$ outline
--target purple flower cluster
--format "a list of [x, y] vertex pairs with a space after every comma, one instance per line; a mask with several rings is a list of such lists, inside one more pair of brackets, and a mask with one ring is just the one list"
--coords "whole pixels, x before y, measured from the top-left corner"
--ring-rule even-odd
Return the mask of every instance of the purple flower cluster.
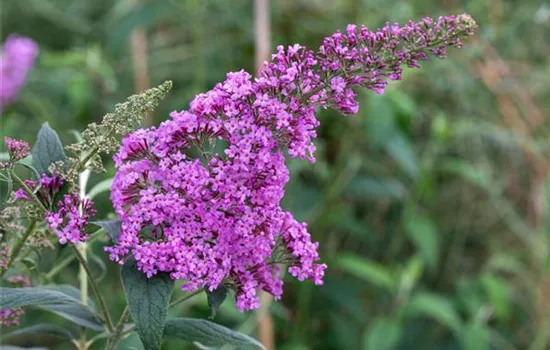
[[[464, 14], [456, 16], [446, 16], [440, 17], [436, 20], [428, 17], [418, 22], [409, 22], [403, 26], [388, 23], [381, 29], [371, 33], [364, 25], [360, 28], [351, 24], [347, 26], [345, 33], [337, 32], [326, 38], [320, 48], [319, 63], [320, 68], [326, 78], [332, 77], [330, 87], [335, 95], [336, 107], [346, 113], [357, 113], [357, 105], [353, 98], [353, 92], [348, 88], [358, 86], [372, 90], [379, 94], [383, 92], [389, 81], [402, 79], [402, 67], [420, 68], [419, 61], [427, 60], [430, 54], [444, 59], [448, 47], [462, 47], [461, 39], [472, 35], [476, 26], [475, 21], [468, 15]], [[337, 101], [349, 101], [349, 105], [345, 103], [343, 105]]]
[[19, 287], [29, 287], [32, 285], [31, 284], [28, 277], [23, 275], [15, 275], [8, 277], [6, 280], [10, 283], [15, 285]]
[[14, 100], [23, 86], [28, 72], [33, 66], [38, 53], [38, 45], [31, 39], [12, 34], [8, 36], [2, 48], [2, 52], [0, 56], [0, 112], [8, 104]]
[[4, 140], [7, 147], [11, 162], [12, 161], [17, 161], [26, 157], [29, 155], [30, 147], [28, 143], [24, 141], [14, 139], [6, 136]]
[[[49, 208], [52, 204], [56, 194], [60, 191], [62, 187], [64, 182], [62, 178], [56, 174], [49, 176], [42, 173], [40, 181], [32, 180], [30, 179], [24, 180], [25, 185], [33, 191], [40, 183], [40, 187], [35, 193], [37, 197], [45, 207]], [[14, 198], [28, 201], [32, 201], [27, 194], [24, 189], [20, 188], [14, 192]]]
[[85, 241], [87, 237], [85, 229], [88, 224], [88, 219], [97, 213], [93, 208], [93, 202], [88, 199], [81, 199], [77, 193], [73, 194], [66, 194], [63, 199], [58, 202], [59, 209], [55, 212], [47, 212], [45, 218], [49, 229], [53, 231], [58, 236], [60, 244], [65, 244], [68, 242], [75, 243]]
[[316, 118], [316, 106], [335, 108], [345, 113], [357, 113], [358, 105], [352, 87], [363, 87], [382, 93], [387, 80], [401, 79], [401, 65], [417, 66], [417, 61], [425, 59], [429, 53], [442, 57], [446, 46], [459, 46], [461, 37], [471, 34], [475, 23], [469, 16], [461, 15], [410, 23], [402, 27], [388, 25], [375, 33], [349, 25], [345, 34], [339, 32], [325, 39], [317, 54], [299, 45], [278, 49], [271, 62], [266, 62], [256, 79], [244, 71], [229, 73], [225, 81], [216, 85], [211, 91], [195, 96], [188, 111], [171, 112], [171, 119], [156, 127], [137, 131], [125, 137], [121, 147], [114, 159], [118, 169], [112, 188], [111, 197], [116, 211], [122, 221], [121, 232], [114, 246], [106, 248], [112, 260], [122, 263], [130, 254], [136, 259], [138, 268], [150, 277], [159, 272], [169, 272], [172, 278], [183, 280], [182, 288], [189, 292], [204, 287], [214, 290], [221, 284], [235, 288], [237, 305], [240, 310], [259, 308], [258, 292], [263, 289], [279, 299], [282, 294], [281, 265], [289, 265], [288, 272], [300, 280], [309, 279], [321, 285], [326, 264], [319, 264], [318, 243], [312, 242], [305, 223], [298, 222], [279, 205], [289, 176], [284, 153], [314, 162], [316, 127], [320, 124]]
[[23, 309], [18, 307], [19, 308], [5, 309], [0, 309], [0, 325], [5, 327], [10, 326], [18, 326], [20, 322], [20, 318], [24, 313]]

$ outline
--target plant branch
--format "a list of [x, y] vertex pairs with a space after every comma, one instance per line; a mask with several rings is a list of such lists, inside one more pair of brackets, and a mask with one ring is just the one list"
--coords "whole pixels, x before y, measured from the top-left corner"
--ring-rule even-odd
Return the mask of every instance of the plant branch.
[[104, 299], [101, 294], [98, 286], [92, 275], [88, 265], [85, 259], [79, 250], [74, 244], [70, 244], [76, 256], [84, 270], [87, 275], [95, 295], [98, 300], [100, 308], [104, 316], [106, 323], [107, 329], [111, 334], [114, 330], [113, 322]]
[[169, 304], [169, 307], [172, 307], [180, 304], [205, 291], [203, 290], [205, 289], [200, 289], [196, 291], [195, 291], [184, 296], [176, 300]]
[[[44, 276], [46, 280], [51, 281], [55, 275], [56, 275], [66, 267], [75, 259], [75, 255], [69, 255], [63, 260], [58, 264], [49, 272]], [[95, 241], [100, 236], [97, 232], [105, 232], [104, 229], [100, 229], [95, 232], [88, 238], [86, 242], [89, 244]]]
[[9, 260], [5, 269], [1, 271], [0, 276], [1, 277], [3, 277], [6, 272], [11, 266], [14, 262], [19, 254], [20, 251], [23, 246], [33, 232], [36, 226], [37, 221], [36, 219], [32, 219], [25, 233], [21, 239], [16, 243], [11, 253]]
[[32, 198], [41, 209], [43, 212], [47, 212], [48, 210], [35, 194], [13, 170], [12, 169], [11, 174], [10, 174], [23, 189], [26, 193], [28, 195]]
[[114, 350], [120, 340], [125, 334], [123, 331], [126, 322], [130, 315], [129, 307], [127, 306], [126, 306], [116, 326], [116, 328], [110, 339], [108, 341], [106, 349], [109, 350]]

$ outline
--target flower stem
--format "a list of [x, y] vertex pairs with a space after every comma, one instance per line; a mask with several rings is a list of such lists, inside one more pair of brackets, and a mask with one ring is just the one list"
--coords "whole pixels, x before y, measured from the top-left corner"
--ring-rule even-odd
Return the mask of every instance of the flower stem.
[[12, 169], [11, 174], [10, 174], [23, 189], [26, 193], [28, 195], [32, 198], [41, 209], [43, 212], [47, 212], [48, 210], [44, 205], [38, 198], [34, 193], [15, 172]]
[[106, 350], [115, 350], [118, 344], [121, 339], [125, 334], [123, 331], [124, 327], [125, 324], [130, 315], [129, 307], [127, 306], [126, 306], [116, 326], [116, 328], [114, 332], [107, 342]]
[[113, 322], [104, 299], [100, 292], [99, 288], [91, 273], [91, 272], [85, 258], [84, 257], [77, 246], [73, 244], [70, 244], [76, 256], [84, 270], [87, 276], [93, 291], [97, 298], [99, 303], [99, 305], [105, 319], [107, 328], [111, 334], [114, 330]]
[[34, 230], [36, 226], [37, 221], [36, 219], [32, 219], [25, 233], [21, 239], [16, 243], [11, 253], [9, 260], [5, 269], [0, 272], [0, 277], [3, 277], [6, 272], [11, 266], [14, 262], [19, 254], [20, 251], [29, 237], [30, 237]]
[[[55, 276], [65, 268], [75, 259], [75, 255], [70, 255], [67, 257], [58, 264], [44, 276], [47, 281], [51, 281]], [[105, 232], [102, 228], [91, 235], [87, 240], [87, 244], [89, 244], [93, 242], [98, 238], [99, 238], [99, 234], [96, 232]]]
[[96, 155], [97, 155], [100, 149], [99, 147], [95, 147], [82, 159], [81, 159], [75, 168], [76, 173], [80, 173], [86, 168], [86, 164]]
[[169, 304], [169, 307], [172, 307], [184, 302], [189, 299], [205, 291], [203, 290], [205, 289], [198, 289], [198, 290], [184, 296], [180, 298]]

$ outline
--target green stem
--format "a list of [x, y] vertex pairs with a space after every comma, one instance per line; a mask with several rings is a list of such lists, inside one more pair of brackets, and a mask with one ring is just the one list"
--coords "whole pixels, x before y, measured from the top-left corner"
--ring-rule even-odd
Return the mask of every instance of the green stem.
[[0, 277], [3, 277], [6, 272], [11, 266], [14, 262], [19, 254], [20, 251], [29, 237], [30, 237], [36, 227], [37, 219], [32, 219], [24, 235], [23, 236], [15, 245], [10, 256], [8, 263], [5, 269], [0, 273]]
[[71, 255], [67, 257], [53, 268], [51, 271], [44, 276], [46, 280], [51, 281], [55, 275], [56, 275], [60, 272], [66, 267], [73, 261], [75, 257]]
[[23, 189], [26, 193], [28, 195], [35, 201], [37, 205], [39, 205], [43, 212], [47, 212], [48, 210], [44, 205], [38, 198], [34, 193], [24, 182], [21, 178], [20, 179], [13, 169], [11, 172], [12, 179], [13, 177], [16, 181]]
[[114, 330], [113, 322], [104, 299], [101, 294], [98, 286], [92, 275], [88, 265], [84, 257], [79, 250], [74, 244], [70, 244], [76, 256], [88, 277], [90, 284], [95, 295], [98, 300], [100, 308], [104, 316], [106, 323], [107, 329], [111, 334]]
[[99, 151], [99, 147], [96, 147], [92, 149], [88, 155], [81, 160], [76, 168], [76, 172], [79, 173], [83, 171], [88, 161], [94, 157]]
[[[47, 273], [44, 277], [46, 280], [50, 281], [60, 272], [66, 267], [75, 259], [75, 255], [69, 255], [52, 269], [51, 271]], [[102, 233], [106, 232], [102, 229], [101, 229], [99, 230], [98, 230], [89, 237], [86, 242], [89, 244], [95, 241], [95, 240], [101, 236], [97, 233], [99, 232]]]
[[[196, 291], [186, 295], [169, 304], [169, 308], [177, 305], [205, 291], [202, 289], [200, 289]], [[120, 333], [120, 337], [122, 337], [130, 333], [134, 330], [136, 326], [134, 325]]]
[[180, 298], [176, 300], [169, 304], [169, 307], [172, 307], [178, 305], [195, 296], [205, 291], [203, 290], [205, 289], [200, 289], [196, 291], [195, 291]]
[[106, 350], [115, 350], [118, 343], [125, 333], [123, 332], [124, 326], [126, 322], [130, 315], [129, 307], [127, 306], [126, 306], [121, 316], [114, 332], [110, 339], [109, 339], [107, 343]]

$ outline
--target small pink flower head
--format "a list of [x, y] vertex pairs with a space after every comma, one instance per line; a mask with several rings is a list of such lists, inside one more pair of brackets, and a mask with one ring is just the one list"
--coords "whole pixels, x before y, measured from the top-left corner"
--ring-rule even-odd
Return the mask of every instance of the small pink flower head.
[[41, 181], [40, 181], [42, 188], [53, 194], [57, 193], [61, 188], [62, 187], [64, 182], [62, 178], [59, 175], [55, 174], [50, 175], [52, 176], [45, 175], [47, 174], [42, 174], [41, 177]]
[[85, 229], [88, 224], [88, 219], [97, 213], [93, 208], [93, 202], [87, 199], [80, 199], [78, 194], [66, 194], [63, 200], [59, 201], [59, 208], [57, 212], [47, 212], [45, 219], [49, 229], [53, 231], [58, 237], [61, 244], [65, 244], [68, 242], [75, 243], [86, 240], [87, 236]]
[[338, 76], [331, 79], [331, 83], [330, 85], [332, 90], [337, 93], [342, 93], [346, 87], [346, 83], [344, 78], [339, 76]]
[[24, 313], [23, 309], [19, 308], [13, 308], [11, 309], [0, 309], [0, 325], [4, 327], [13, 326], [18, 326], [20, 323], [20, 318]]
[[[64, 183], [63, 179], [59, 175], [55, 174], [49, 176], [43, 173], [39, 182], [34, 180], [28, 179], [24, 181], [26, 186], [34, 190], [40, 183], [40, 187], [36, 193], [37, 198], [47, 207], [50, 207], [56, 195], [60, 190]], [[14, 199], [19, 200], [32, 201], [24, 190], [21, 188], [14, 192]]]
[[10, 283], [15, 285], [19, 287], [29, 287], [32, 285], [31, 284], [27, 276], [21, 275], [14, 275], [9, 277], [8, 276], [7, 281]]
[[6, 136], [4, 139], [6, 145], [8, 149], [8, 152], [12, 161], [17, 161], [26, 157], [29, 155], [30, 148], [29, 144], [23, 141], [14, 139]]

